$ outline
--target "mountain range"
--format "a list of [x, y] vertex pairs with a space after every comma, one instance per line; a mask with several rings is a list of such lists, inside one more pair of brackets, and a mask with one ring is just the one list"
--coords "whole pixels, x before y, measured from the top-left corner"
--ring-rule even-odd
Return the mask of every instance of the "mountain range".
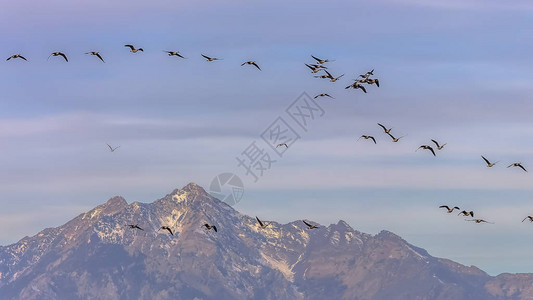
[[[533, 274], [502, 274], [494, 277], [473, 266], [468, 267], [447, 259], [433, 257], [426, 251], [412, 245], [393, 233], [385, 231], [372, 235], [354, 230], [344, 221], [310, 230], [301, 220], [285, 224], [267, 220], [268, 227], [262, 229], [254, 217], [243, 215], [227, 204], [211, 196], [198, 184], [190, 183], [151, 203], [127, 202], [123, 197], [115, 197], [59, 227], [46, 229], [31, 237], [26, 237], [11, 245], [0, 247], [0, 299], [46, 300], [51, 299], [218, 299], [315, 299], [319, 300], [332, 299], [480, 299], [533, 299]], [[218, 232], [201, 227], [206, 223], [216, 225]], [[174, 235], [158, 228], [169, 225]], [[136, 224], [144, 230], [129, 228], [127, 224]]]

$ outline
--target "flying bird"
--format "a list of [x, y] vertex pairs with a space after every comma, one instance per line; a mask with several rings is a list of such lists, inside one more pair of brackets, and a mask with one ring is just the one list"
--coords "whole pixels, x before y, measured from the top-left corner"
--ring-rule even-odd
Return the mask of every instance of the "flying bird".
[[52, 56], [62, 56], [66, 62], [68, 62], [68, 58], [67, 57], [64, 53], [60, 52], [54, 52], [52, 53], [51, 53], [47, 60]]
[[392, 134], [388, 133], [387, 134], [392, 138], [392, 142], [397, 142], [402, 138], [406, 136], [402, 136], [398, 138], [395, 138]]
[[313, 98], [315, 99], [319, 97], [329, 97], [333, 99], [335, 99], [335, 98], [326, 93], [322, 93], [317, 95]]
[[141, 228], [136, 224], [132, 225], [126, 225], [133, 229], [138, 229], [143, 231], [145, 230]]
[[255, 61], [247, 61], [241, 64], [241, 66], [244, 66], [246, 64], [255, 66], [257, 69], [261, 70], [259, 66], [257, 65]]
[[168, 56], [177, 56], [181, 58], [185, 58], [184, 59], [186, 58], [182, 56], [179, 52], [175, 51], [167, 51], [165, 50], [164, 52], [168, 53]]
[[277, 145], [276, 148], [282, 146], [286, 146], [284, 147], [288, 148], [288, 145], [285, 143], [281, 143]]
[[27, 61], [27, 59], [21, 55], [19, 54], [15, 54], [11, 56], [6, 59], [6, 61], [10, 61], [8, 60], [13, 59], [19, 58], [24, 60]]
[[[326, 70], [323, 71], [328, 75], [323, 75], [318, 77], [323, 78], [329, 78], [331, 82], [335, 82], [339, 79], [345, 75], [343, 74], [337, 77], [335, 77], [332, 75]], [[315, 77], [317, 77], [316, 75]]]
[[436, 155], [432, 147], [428, 145], [422, 145], [416, 150], [415, 151], [415, 152], [419, 149], [421, 148], [426, 150], [430, 150], [435, 157]]
[[513, 167], [519, 167], [526, 172], [528, 171], [520, 164], [522, 163], [514, 163], [510, 165], [506, 168]]
[[367, 92], [364, 86], [360, 84], [357, 81], [352, 84], [344, 88], [347, 89], [351, 88], [356, 89], [361, 89], [364, 93], [368, 93]]
[[372, 75], [373, 75], [374, 68], [373, 70], [372, 68], [372, 70], [362, 75], [359, 75], [359, 76], [364, 78], [367, 79]]
[[121, 146], [118, 146], [114, 148], [108, 144], [107, 145], [109, 148], [111, 152], [113, 152]]
[[371, 84], [369, 85], [376, 84], [378, 88], [379, 86], [379, 80], [377, 79], [370, 79], [366, 78], [365, 81], [366, 83]]
[[270, 225], [270, 223], [266, 224], [264, 224], [256, 215], [256, 220], [257, 220], [261, 228], [264, 229], [268, 226]]
[[388, 129], [383, 125], [379, 123], [376, 123], [381, 127], [382, 127], [385, 133], [389, 134], [393, 128], [392, 127], [389, 129]]
[[465, 221], [474, 221], [474, 222], [479, 224], [480, 223], [485, 223], [494, 224], [494, 223], [486, 221], [487, 220], [481, 219], [474, 219], [466, 220], [465, 218]]
[[99, 53], [100, 52], [93, 51], [85, 53], [86, 54], [97, 56], [101, 61], [105, 63], [104, 59], [102, 57]]
[[366, 135], [362, 135], [358, 140], [361, 138], [364, 138], [365, 140], [367, 139], [371, 139], [376, 145], [377, 143], [374, 137], [372, 136]]
[[212, 62], [210, 61], [223, 60], [219, 58], [210, 57], [203, 54], [200, 55], [205, 58], [207, 61]]
[[531, 216], [526, 216], [528, 217], [524, 218], [522, 222], [523, 222], [527, 219], [529, 219], [530, 222], [533, 222], [533, 217]]
[[442, 150], [447, 143], [445, 143], [441, 145], [439, 145], [439, 144], [436, 140], [432, 139], [431, 140], [432, 142], [436, 144], [438, 150]]
[[207, 224], [202, 225], [208, 230], [214, 229], [215, 232], [217, 232], [217, 229], [215, 225], [210, 225], [206, 223]]
[[320, 228], [318, 226], [309, 224], [309, 223], [304, 220], [303, 221], [305, 224], [306, 225], [308, 226], [308, 229]]
[[316, 73], [320, 71], [323, 67], [319, 65], [313, 65], [305, 64], [307, 67], [311, 69], [312, 73]]
[[494, 163], [492, 163], [487, 159], [483, 156], [481, 156], [484, 161], [486, 162], [487, 166], [488, 167], [492, 167], [498, 163], [500, 161], [498, 161]]
[[327, 62], [329, 62], [331, 61], [327, 59], [325, 60], [320, 59], [312, 55], [311, 56], [312, 58], [316, 60], [318, 64], [323, 64]]
[[171, 229], [169, 229], [171, 228], [167, 226], [163, 226], [158, 230], [164, 229], [162, 230], [166, 230], [172, 235], [174, 235]]
[[442, 205], [438, 207], [441, 208], [446, 208], [448, 213], [452, 213], [454, 210], [455, 209], [460, 210], [460, 208], [456, 206], [451, 208], [449, 206], [445, 205]]
[[469, 216], [474, 217], [474, 212], [472, 211], [468, 212], [464, 210], [462, 211], [458, 214], [458, 215]]
[[124, 47], [128, 47], [130, 48], [130, 52], [134, 53], [138, 53], [136, 52], [140, 51], [144, 52], [145, 51], [141, 48], [136, 49], [133, 45], [124, 45]]

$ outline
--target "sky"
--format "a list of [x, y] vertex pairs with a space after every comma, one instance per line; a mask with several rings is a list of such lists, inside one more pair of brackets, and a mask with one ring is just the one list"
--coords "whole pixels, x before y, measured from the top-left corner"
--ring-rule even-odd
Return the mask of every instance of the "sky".
[[[241, 212], [284, 223], [305, 218], [326, 225], [344, 219], [356, 230], [373, 234], [387, 229], [434, 255], [479, 267], [493, 275], [505, 272], [533, 272], [531, 256], [533, 225], [521, 220], [533, 212], [533, 188], [531, 174], [506, 166], [517, 161], [533, 169], [532, 69], [533, 5], [530, 1], [503, 2], [490, 0], [434, 1], [410, 0], [356, 1], [113, 1], [55, 1], [39, 2], [23, 0], [5, 3], [0, 13], [1, 54], [6, 58], [18, 52], [27, 58], [0, 62], [0, 246], [13, 243], [44, 228], [58, 226], [118, 194], [128, 201], [151, 202], [193, 181], [207, 188], [216, 174], [233, 172], [244, 181], [244, 197], [234, 208]], [[278, 118], [285, 120], [300, 137], [279, 157], [260, 136]], [[303, 92], [312, 97], [325, 92], [335, 97], [315, 99], [322, 112], [301, 129], [286, 111]], [[255, 181], [236, 160], [254, 141], [276, 161]], [[312, 55], [332, 61], [325, 64], [334, 76], [345, 74], [337, 83], [315, 77], [304, 64], [314, 62]], [[495, 224], [474, 224], [437, 208], [444, 203], [470, 210]], [[381, 86], [367, 86], [368, 93], [346, 88], [357, 76], [372, 69]], [[418, 147], [433, 140], [448, 144], [434, 156]], [[394, 144], [376, 123], [392, 127], [393, 136], [406, 136]], [[49, 54], [60, 50], [70, 58], [68, 63]], [[125, 43], [144, 48], [145, 52], [130, 53]], [[167, 56], [163, 50], [179, 51], [186, 59]], [[99, 50], [106, 63], [84, 53]], [[480, 155], [500, 163], [488, 169]], [[363, 134], [374, 135], [378, 144], [357, 138]], [[206, 63], [200, 53], [224, 59]], [[262, 71], [241, 64], [255, 59]], [[111, 154], [105, 143], [121, 147]]]

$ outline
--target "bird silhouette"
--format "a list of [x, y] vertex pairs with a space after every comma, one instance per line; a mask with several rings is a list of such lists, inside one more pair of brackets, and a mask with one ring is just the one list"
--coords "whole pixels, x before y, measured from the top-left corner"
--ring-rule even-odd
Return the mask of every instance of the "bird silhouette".
[[105, 63], [104, 59], [102, 57], [99, 52], [95, 51], [91, 51], [91, 52], [84, 53], [86, 54], [93, 55], [97, 57], [103, 62]]
[[455, 209], [460, 210], [460, 208], [456, 206], [451, 208], [449, 206], [445, 205], [442, 205], [438, 207], [441, 208], [446, 208], [448, 213], [452, 213], [454, 210]]
[[474, 212], [472, 211], [468, 212], [464, 210], [462, 211], [458, 214], [458, 215], [469, 216], [474, 217]]
[[334, 99], [335, 99], [335, 98], [326, 93], [323, 93], [319, 94], [315, 96], [314, 95], [314, 99], [318, 98], [319, 97], [328, 97]]
[[405, 135], [398, 138], [395, 138], [392, 134], [388, 133], [387, 134], [392, 138], [392, 142], [398, 142], [401, 138], [405, 137]]
[[136, 52], [140, 51], [144, 52], [145, 51], [141, 48], [136, 49], [133, 45], [124, 45], [124, 47], [128, 47], [130, 48], [130, 52], [134, 53], [138, 53]]
[[164, 229], [162, 230], [167, 230], [171, 235], [175, 235], [174, 234], [171, 229], [171, 228], [167, 226], [163, 226], [158, 230]]
[[376, 145], [377, 143], [374, 137], [369, 135], [363, 135], [361, 136], [360, 136], [358, 140], [362, 138], [364, 138], [365, 140], [367, 139], [371, 139]]
[[54, 52], [52, 53], [51, 53], [47, 60], [52, 56], [62, 56], [66, 62], [68, 62], [68, 58], [67, 57], [64, 53], [60, 52]]
[[109, 148], [111, 152], [113, 152], [121, 146], [118, 146], [114, 148], [108, 144], [107, 145]]
[[415, 152], [419, 150], [420, 148], [428, 150], [430, 150], [433, 155], [436, 156], [436, 155], [432, 147], [428, 145], [422, 145], [416, 150], [415, 151]]
[[257, 65], [255, 61], [247, 61], [241, 64], [241, 66], [244, 66], [246, 64], [255, 66], [257, 69], [261, 70], [259, 66]]
[[217, 227], [214, 225], [210, 225], [206, 223], [207, 224], [202, 225], [205, 227], [206, 227], [207, 230], [211, 230], [212, 228], [216, 233], [217, 231]]
[[308, 229], [320, 228], [318, 226], [309, 224], [309, 223], [304, 220], [303, 221], [305, 224], [306, 225], [308, 226]]
[[144, 231], [144, 229], [140, 228], [137, 224], [134, 224], [130, 225], [126, 225], [133, 229], [138, 229]]
[[6, 59], [6, 61], [10, 61], [8, 60], [13, 59], [19, 58], [24, 60], [27, 61], [27, 59], [21, 55], [19, 54], [15, 54], [11, 56]]
[[522, 169], [523, 171], [527, 172], [527, 170], [520, 164], [522, 163], [514, 163], [510, 165], [506, 168], [513, 167], [518, 167]]
[[164, 50], [164, 52], [168, 53], [168, 56], [177, 56], [184, 59], [186, 58], [182, 56], [179, 52], [175, 51], [168, 51]]
[[219, 58], [210, 57], [203, 54], [200, 55], [206, 59], [206, 60], [210, 62], [218, 60], [223, 60]]
[[261, 228], [264, 229], [271, 224], [269, 223], [267, 224], [263, 223], [256, 215], [256, 220], [257, 220]]
[[436, 140], [432, 139], [431, 140], [432, 142], [436, 144], [438, 150], [442, 150], [447, 143], [445, 143], [441, 145], [439, 145], [439, 144]]
[[487, 166], [488, 167], [492, 167], [498, 163], [500, 161], [494, 162], [496, 163], [491, 163], [488, 159], [483, 156], [481, 156], [484, 161], [486, 162]]

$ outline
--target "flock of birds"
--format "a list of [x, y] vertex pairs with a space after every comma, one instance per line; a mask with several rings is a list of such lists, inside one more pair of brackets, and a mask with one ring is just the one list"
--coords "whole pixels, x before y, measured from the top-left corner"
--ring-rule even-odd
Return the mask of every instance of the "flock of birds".
[[[311, 56], [315, 61], [311, 63], [305, 63], [305, 66], [310, 69], [315, 78], [326, 79], [332, 82], [336, 82], [346, 74], [344, 74], [335, 77], [325, 64], [334, 61], [327, 59], [322, 59], [312, 55]], [[352, 83], [345, 87], [345, 89], [359, 89], [367, 94], [367, 88], [362, 84], [380, 86], [379, 79], [370, 77], [374, 75], [374, 68], [364, 74], [360, 74]], [[416, 152], [421, 149], [429, 151], [434, 156], [436, 156], [436, 151], [441, 151], [448, 143], [441, 144], [434, 139], [430, 139], [434, 146], [426, 144], [421, 145], [414, 151]], [[388, 128], [381, 123], [377, 123], [390, 138], [392, 142], [396, 143], [408, 135], [396, 137], [391, 133], [393, 128]], [[473, 219], [464, 219], [467, 221], [472, 221], [476, 223], [492, 223], [482, 219], [474, 219], [474, 212], [463, 210], [459, 214]], [[47, 59], [51, 57], [59, 57], [63, 58], [65, 62], [69, 62], [67, 55], [61, 51], [51, 52]], [[129, 48], [131, 53], [145, 52], [143, 48], [137, 48], [133, 45], [127, 44], [123, 46]], [[162, 50], [169, 56], [175, 56], [183, 59], [187, 59], [177, 51]], [[85, 54], [94, 56], [105, 63], [104, 59], [99, 51], [90, 51]], [[208, 56], [204, 54], [200, 54], [208, 63], [224, 59], [221, 58]], [[374, 144], [378, 144], [374, 136], [363, 134], [357, 139], [371, 140]], [[256, 61], [250, 60], [242, 63], [241, 66], [249, 65], [261, 70]], [[519, 162], [513, 162], [506, 168], [517, 167], [527, 172], [526, 168]], [[500, 161], [492, 162], [483, 156], [481, 156], [488, 168], [493, 167]], [[449, 214], [456, 210], [460, 210], [458, 206], [451, 207], [443, 205], [438, 208], [445, 208]], [[7, 61], [14, 59], [29, 60], [20, 54], [15, 54], [7, 58]], [[207, 223], [201, 226], [209, 230], [213, 229], [217, 233], [217, 227]], [[169, 234], [174, 235], [172, 229], [167, 226], [162, 226], [158, 230], [166, 230]], [[336, 99], [327, 93], [320, 93], [313, 98], [325, 97]], [[259, 225], [262, 229], [266, 228], [270, 223], [266, 224], [256, 217]], [[304, 224], [311, 230], [319, 227], [311, 224], [304, 220]], [[128, 224], [131, 229], [144, 230], [136, 224]], [[109, 151], [114, 152], [121, 146], [114, 147], [108, 144]], [[522, 222], [528, 219], [533, 223], [533, 216], [527, 216]], [[276, 147], [284, 146], [288, 148], [288, 144], [282, 143]]]
[[[52, 56], [56, 57], [59, 56], [63, 58], [65, 62], [69, 62], [67, 55], [65, 53], [57, 51], [58, 52], [53, 52], [49, 55], [47, 61]], [[89, 51], [84, 54], [95, 56], [104, 63], [106, 62], [99, 51]], [[136, 48], [134, 45], [128, 44], [123, 46], [129, 48], [131, 53], [144, 52], [143, 48]], [[6, 61], [13, 59], [20, 59], [25, 61], [29, 60], [20, 54], [14, 54], [6, 59]], [[163, 50], [165, 52], [170, 56], [176, 56], [184, 59], [186, 58], [177, 51], [173, 51]], [[259, 71], [261, 69], [258, 64], [254, 61], [244, 61], [240, 66], [249, 65], [256, 67]], [[200, 55], [207, 60], [205, 61], [211, 62], [219, 60], [223, 60], [220, 58], [212, 57], [202, 54]]]
[[[434, 139], [430, 139], [435, 145], [435, 149], [432, 146], [424, 144], [419, 146], [415, 151], [415, 152], [421, 149], [427, 150], [431, 152], [433, 156], [437, 156], [435, 150], [439, 151], [444, 149], [443, 148], [448, 144], [446, 143], [441, 144]], [[391, 134], [392, 128], [388, 128], [384, 125], [379, 123], [377, 125], [383, 129], [384, 133], [388, 135], [392, 140], [392, 142], [397, 142], [406, 135], [396, 138]], [[507, 166], [506, 168], [517, 167], [527, 172], [526, 168], [519, 162], [514, 162]], [[485, 162], [487, 167], [493, 167], [500, 161], [491, 162], [486, 158], [482, 154], [481, 157]], [[358, 139], [359, 140], [362, 138], [366, 140], [372, 140], [376, 144], [378, 144], [374, 136], [362, 134]], [[452, 213], [455, 209], [460, 210], [460, 207], [455, 206], [451, 208], [446, 205], [442, 205], [438, 208], [445, 208], [448, 213]], [[474, 217], [474, 211], [467, 211], [463, 210], [457, 215], [462, 215], [468, 217]], [[486, 223], [495, 224], [482, 219], [464, 219], [467, 221], [472, 221], [476, 223]], [[532, 223], [533, 221], [533, 217], [527, 216], [522, 222], [529, 218]]]
[[[272, 223], [266, 223], [262, 221], [256, 216], [256, 219], [260, 228], [264, 229], [270, 225]], [[209, 230], [213, 229], [216, 232], [218, 232], [216, 225], [211, 225], [207, 223], [206, 223], [201, 226], [201, 227], [206, 229], [204, 230]], [[173, 236], [175, 234], [169, 226], [161, 226], [158, 231], [161, 230], [166, 230], [169, 234]], [[139, 224], [128, 224], [126, 226], [132, 229], [135, 229], [143, 231], [145, 230], [139, 226], [137, 225]], [[309, 228], [307, 229], [312, 229], [319, 228], [319, 226], [315, 225], [313, 225], [304, 220], [303, 219], [303, 223]], [[533, 222], [533, 216], [531, 219], [532, 219]]]

